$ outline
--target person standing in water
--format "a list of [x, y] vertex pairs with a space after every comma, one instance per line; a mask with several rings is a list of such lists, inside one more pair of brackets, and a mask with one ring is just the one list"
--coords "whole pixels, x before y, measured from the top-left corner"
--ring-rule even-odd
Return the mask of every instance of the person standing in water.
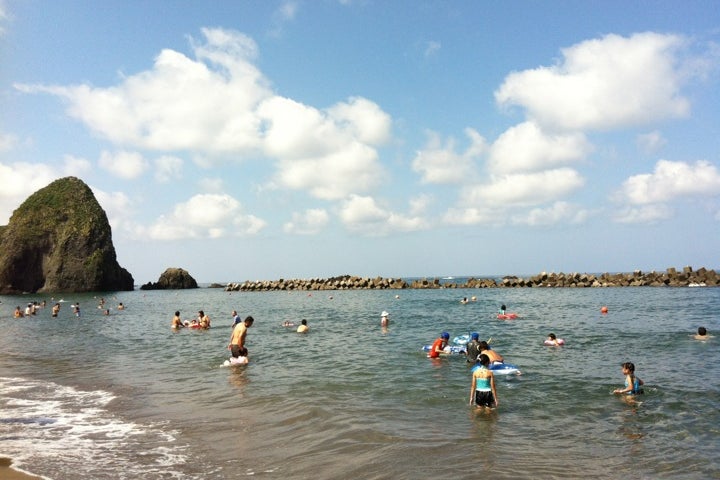
[[247, 329], [251, 327], [254, 322], [252, 315], [245, 318], [243, 323], [236, 325], [233, 329], [228, 347], [230, 349], [232, 357], [237, 358], [241, 355], [241, 350], [246, 349], [245, 344], [247, 333]]
[[490, 361], [488, 355], [482, 354], [477, 357], [478, 365], [473, 368], [470, 393], [470, 404], [487, 409], [496, 408], [499, 404], [497, 397], [494, 375], [489, 369]]

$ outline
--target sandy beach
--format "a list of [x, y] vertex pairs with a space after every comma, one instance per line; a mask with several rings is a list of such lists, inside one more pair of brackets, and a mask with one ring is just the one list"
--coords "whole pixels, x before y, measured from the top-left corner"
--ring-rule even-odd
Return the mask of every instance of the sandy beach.
[[42, 477], [31, 475], [17, 470], [11, 467], [12, 460], [8, 458], [0, 458], [0, 478], [7, 480], [42, 480]]

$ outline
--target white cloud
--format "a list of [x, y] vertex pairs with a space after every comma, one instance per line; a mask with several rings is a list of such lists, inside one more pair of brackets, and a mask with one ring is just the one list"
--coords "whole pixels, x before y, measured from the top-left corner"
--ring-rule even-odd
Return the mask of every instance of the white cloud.
[[136, 152], [120, 151], [113, 153], [106, 151], [102, 151], [98, 162], [100, 167], [106, 170], [115, 176], [128, 180], [137, 178], [143, 174], [148, 168], [148, 163], [141, 154]]
[[351, 195], [341, 206], [339, 216], [344, 225], [351, 231], [372, 236], [385, 235], [394, 231], [414, 231], [428, 228], [428, 223], [421, 216], [407, 216], [392, 212], [382, 207], [371, 197], [355, 195]]
[[720, 174], [716, 166], [707, 161], [698, 161], [693, 164], [661, 160], [656, 163], [653, 174], [641, 174], [630, 177], [623, 184], [616, 196], [617, 200], [634, 205], [644, 205], [667, 202], [678, 197], [697, 197], [720, 196]]
[[260, 101], [270, 96], [265, 79], [251, 62], [257, 54], [257, 47], [253, 41], [240, 33], [218, 29], [202, 29], [207, 43], [197, 44], [191, 41], [197, 61], [191, 59], [180, 53], [167, 49], [159, 54], [151, 70], [127, 77], [117, 87], [95, 88], [88, 85], [67, 86], [15, 85], [23, 92], [44, 92], [59, 96], [68, 102], [68, 114], [101, 136], [117, 144], [147, 149], [166, 150], [228, 151], [243, 152], [253, 151], [258, 146], [260, 122], [253, 110]]
[[156, 180], [162, 183], [166, 183], [175, 180], [179, 180], [182, 176], [183, 164], [184, 164], [183, 160], [177, 157], [168, 155], [164, 155], [155, 160], [155, 176]]
[[299, 9], [298, 1], [286, 0], [274, 11], [273, 16], [272, 29], [267, 33], [272, 37], [276, 38], [282, 36], [283, 30], [285, 24], [295, 19]]
[[424, 56], [427, 57], [431, 57], [435, 55], [440, 51], [441, 47], [441, 43], [437, 41], [430, 41], [426, 42], [426, 47], [424, 52]]
[[461, 204], [469, 208], [481, 208], [491, 206], [527, 206], [543, 204], [560, 198], [582, 187], [585, 182], [582, 176], [575, 170], [568, 168], [559, 168], [540, 172], [511, 174], [493, 178], [492, 183], [476, 185], [465, 188], [461, 194]]
[[17, 136], [12, 134], [4, 134], [0, 132], [0, 152], [10, 151], [14, 149], [18, 142]]
[[524, 214], [513, 215], [511, 221], [515, 224], [519, 224], [531, 226], [547, 226], [561, 224], [577, 224], [585, 222], [589, 215], [589, 211], [563, 201], [559, 201], [547, 208], [535, 208]]
[[98, 202], [105, 211], [114, 234], [121, 232], [133, 233], [136, 227], [132, 221], [134, 213], [134, 207], [130, 198], [124, 192], [107, 192], [91, 186], [91, 188]]
[[500, 174], [520, 172], [529, 172], [552, 168], [572, 163], [585, 158], [593, 149], [583, 133], [546, 134], [533, 122], [524, 122], [505, 131], [492, 145], [488, 161], [488, 168], [490, 172]]
[[86, 159], [69, 155], [65, 155], [63, 158], [63, 162], [64, 164], [62, 169], [64, 176], [70, 176], [81, 177], [92, 170], [92, 165], [90, 161]]
[[[221, 29], [203, 29], [204, 42], [190, 41], [195, 60], [168, 48], [160, 52], [151, 69], [126, 77], [116, 86], [101, 88], [84, 85], [67, 86], [15, 85], [21, 91], [31, 93], [49, 93], [66, 100], [68, 114], [102, 137], [128, 150], [189, 151], [199, 165], [209, 166], [218, 158], [230, 154], [236, 160], [266, 156], [275, 161], [279, 169], [274, 180], [276, 184], [295, 189], [305, 189], [318, 198], [340, 199], [351, 193], [361, 193], [379, 184], [385, 174], [378, 161], [377, 147], [387, 142], [391, 134], [391, 118], [374, 103], [361, 97], [352, 97], [323, 110], [274, 94], [269, 87], [269, 83], [253, 63], [258, 55], [257, 46], [253, 40], [239, 32]], [[116, 174], [131, 175], [131, 170], [114, 170]], [[160, 179], [166, 179], [168, 171], [159, 170]]]
[[412, 164], [413, 170], [421, 174], [423, 183], [440, 184], [453, 184], [466, 183], [475, 176], [476, 162], [487, 148], [486, 140], [473, 129], [468, 128], [464, 131], [471, 143], [463, 153], [456, 153], [455, 139], [449, 138], [444, 145], [439, 135], [434, 132], [427, 132], [428, 140], [423, 150], [417, 152]]
[[685, 42], [681, 36], [652, 33], [640, 33], [627, 37], [611, 34], [598, 39], [588, 40], [562, 50], [563, 61], [553, 67], [543, 67], [510, 74], [495, 93], [496, 102], [504, 106], [518, 105], [526, 109], [528, 117], [546, 129], [582, 130], [591, 129], [607, 129], [631, 125], [642, 125], [668, 118], [685, 117], [689, 112], [689, 101], [680, 94], [680, 87], [685, 78], [679, 63], [678, 52]]
[[0, 37], [4, 36], [6, 32], [4, 23], [7, 22], [10, 18], [9, 14], [7, 13], [7, 9], [4, 1], [0, 0]]
[[666, 139], [663, 137], [659, 131], [655, 130], [646, 134], [642, 134], [638, 135], [636, 139], [636, 143], [640, 151], [647, 154], [653, 153], [658, 151], [666, 145], [667, 143]]
[[317, 198], [332, 200], [340, 199], [353, 192], [363, 192], [379, 184], [383, 177], [383, 171], [378, 162], [376, 151], [362, 144], [356, 143], [347, 146], [347, 150], [329, 153], [323, 156], [282, 161], [276, 177], [277, 183], [289, 188], [308, 190], [310, 194]]
[[6, 225], [14, 210], [31, 195], [40, 189], [46, 186], [59, 177], [51, 166], [43, 164], [37, 164], [20, 162], [6, 164], [0, 163], [0, 225]]
[[213, 178], [208, 177], [199, 179], [198, 186], [201, 191], [224, 191], [224, 182], [222, 178]]
[[410, 205], [410, 215], [422, 215], [426, 214], [428, 208], [433, 201], [432, 195], [422, 194], [410, 199], [409, 203]]
[[640, 207], [626, 207], [619, 210], [612, 217], [615, 222], [627, 224], [653, 224], [671, 218], [673, 213], [672, 209], [666, 205], [662, 204], [657, 204], [653, 205], [644, 205]]
[[318, 233], [329, 223], [329, 216], [326, 210], [322, 209], [308, 209], [301, 213], [293, 213], [291, 221], [284, 224], [283, 229], [286, 233], [304, 235], [313, 235]]
[[506, 210], [502, 209], [485, 207], [453, 207], [448, 209], [442, 219], [443, 223], [450, 225], [462, 225], [466, 226], [483, 224], [488, 225], [501, 225], [506, 220], [503, 218]]
[[187, 202], [176, 205], [171, 215], [163, 215], [151, 226], [145, 229], [144, 234], [153, 239], [160, 240], [176, 240], [192, 238], [197, 239], [219, 238], [227, 236], [252, 235], [256, 234], [266, 226], [266, 222], [254, 216], [243, 213], [240, 202], [226, 194], [200, 194], [192, 197]]

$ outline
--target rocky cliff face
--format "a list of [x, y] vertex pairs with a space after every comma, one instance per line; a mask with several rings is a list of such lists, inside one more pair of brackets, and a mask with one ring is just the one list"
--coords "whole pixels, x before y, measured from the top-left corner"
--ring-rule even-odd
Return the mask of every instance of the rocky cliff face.
[[88, 186], [76, 177], [65, 177], [54, 182], [30, 196], [13, 214], [7, 226], [0, 228], [0, 293], [43, 292], [74, 292], [134, 290], [134, 281], [132, 275], [118, 264], [111, 236], [111, 229], [106, 215]]
[[157, 283], [149, 282], [141, 286], [141, 290], [172, 289], [187, 289], [198, 288], [196, 280], [185, 270], [181, 268], [168, 268], [160, 277]]

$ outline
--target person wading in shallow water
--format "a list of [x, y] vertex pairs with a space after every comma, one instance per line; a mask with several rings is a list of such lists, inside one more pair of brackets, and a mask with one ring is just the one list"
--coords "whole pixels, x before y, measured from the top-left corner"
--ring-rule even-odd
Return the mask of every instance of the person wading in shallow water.
[[233, 329], [228, 347], [230, 349], [232, 357], [237, 358], [240, 356], [242, 349], [247, 350], [245, 344], [248, 328], [250, 328], [254, 322], [252, 315], [245, 318], [244, 322], [237, 324]]

